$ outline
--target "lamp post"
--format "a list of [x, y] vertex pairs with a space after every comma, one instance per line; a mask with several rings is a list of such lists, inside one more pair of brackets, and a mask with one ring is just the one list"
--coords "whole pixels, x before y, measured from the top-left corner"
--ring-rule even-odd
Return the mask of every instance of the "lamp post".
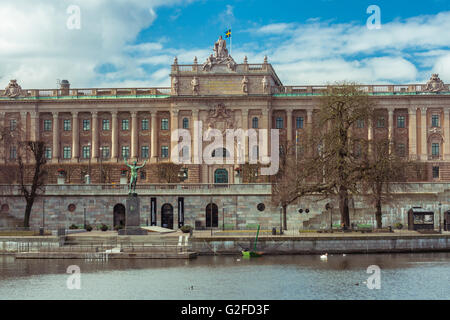
[[91, 143], [88, 143], [89, 150], [88, 159], [88, 182], [90, 185], [91, 175], [91, 160], [92, 152]]
[[84, 204], [84, 228], [86, 231], [86, 204]]
[[442, 233], [442, 225], [441, 220], [442, 222], [441, 217], [441, 210], [442, 204], [443, 203], [439, 202], [439, 233]]

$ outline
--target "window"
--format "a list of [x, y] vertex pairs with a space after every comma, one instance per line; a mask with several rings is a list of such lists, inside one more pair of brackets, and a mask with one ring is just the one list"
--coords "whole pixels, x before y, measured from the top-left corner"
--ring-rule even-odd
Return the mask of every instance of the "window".
[[399, 143], [397, 147], [397, 152], [398, 156], [402, 157], [406, 156], [406, 149], [405, 144], [401, 143]]
[[128, 131], [129, 129], [129, 120], [127, 119], [122, 119], [122, 130], [124, 131]]
[[183, 146], [182, 150], [181, 151], [181, 155], [182, 159], [180, 160], [185, 161], [189, 161], [190, 155], [190, 147], [188, 146]]
[[66, 159], [70, 159], [71, 157], [71, 147], [69, 146], [64, 146], [63, 149], [63, 158]]
[[149, 120], [147, 119], [142, 119], [141, 124], [141, 129], [144, 130], [149, 130]]
[[10, 149], [10, 159], [13, 160], [17, 158], [17, 151], [16, 146], [11, 146]]
[[146, 171], [141, 170], [139, 171], [140, 173], [140, 178], [141, 180], [145, 180], [146, 178]]
[[169, 156], [168, 146], [162, 146], [161, 149], [161, 158], [168, 158]]
[[66, 131], [70, 131], [71, 129], [71, 120], [69, 119], [64, 119], [63, 122], [63, 130]]
[[46, 119], [48, 120], [44, 120], [44, 131], [52, 131], [52, 120]]
[[384, 128], [385, 126], [385, 118], [383, 117], [378, 117], [377, 120], [377, 128]]
[[439, 151], [439, 147], [440, 147], [439, 143], [432, 143], [432, 156], [439, 156], [440, 152]]
[[183, 118], [183, 120], [182, 125], [183, 129], [188, 129], [189, 127], [189, 119], [187, 118]]
[[110, 130], [110, 120], [108, 119], [103, 119], [102, 122], [102, 128], [105, 132], [106, 131]]
[[279, 117], [277, 118], [276, 119], [276, 129], [283, 129], [284, 125], [283, 120], [283, 118]]
[[358, 119], [357, 122], [357, 128], [364, 128], [365, 124], [364, 120], [362, 119]]
[[90, 130], [90, 120], [88, 119], [83, 119], [83, 130], [86, 131]]
[[163, 118], [162, 120], [161, 118], [161, 130], [168, 130], [169, 128], [169, 120], [167, 118]]
[[439, 115], [435, 114], [433, 114], [432, 117], [432, 127], [439, 127]]
[[87, 159], [90, 158], [90, 146], [83, 146], [82, 149], [82, 157], [83, 159]]
[[15, 119], [11, 119], [10, 122], [10, 131], [15, 131], [15, 130], [17, 127], [17, 120]]
[[304, 125], [304, 118], [302, 117], [297, 117], [296, 120], [296, 128], [298, 129], [302, 129]]
[[122, 146], [122, 158], [127, 158], [128, 160], [129, 156], [129, 146]]
[[230, 154], [226, 148], [218, 148], [212, 151], [212, 157], [216, 157], [225, 158], [230, 157]]
[[259, 156], [259, 147], [256, 145], [252, 147], [252, 153], [250, 157], [251, 160], [257, 160]]
[[433, 166], [432, 169], [432, 176], [434, 179], [439, 178], [439, 167], [437, 166]]
[[106, 159], [110, 157], [110, 151], [109, 146], [102, 146], [100, 149], [101, 153], [101, 157], [104, 159]]
[[397, 128], [405, 128], [405, 116], [398, 116], [397, 119]]
[[142, 146], [141, 149], [141, 158], [145, 159], [149, 158], [149, 147], [147, 146]]
[[252, 120], [252, 127], [253, 129], [257, 129], [258, 127], [258, 118], [256, 117], [255, 116]]
[[47, 159], [51, 159], [52, 157], [52, 151], [51, 147], [46, 147], [44, 151], [45, 158]]

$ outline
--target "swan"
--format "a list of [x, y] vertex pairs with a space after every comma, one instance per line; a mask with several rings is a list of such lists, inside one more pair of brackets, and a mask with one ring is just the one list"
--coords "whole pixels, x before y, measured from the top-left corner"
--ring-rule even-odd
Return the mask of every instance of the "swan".
[[327, 258], [328, 254], [326, 252], [325, 254], [320, 256], [320, 259], [323, 260], [327, 260]]

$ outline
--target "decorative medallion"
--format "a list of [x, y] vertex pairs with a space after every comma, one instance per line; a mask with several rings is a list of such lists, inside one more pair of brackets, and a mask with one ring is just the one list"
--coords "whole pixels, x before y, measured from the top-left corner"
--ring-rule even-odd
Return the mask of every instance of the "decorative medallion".
[[6, 88], [5, 87], [5, 91], [4, 96], [7, 96], [11, 98], [15, 98], [21, 95], [22, 93], [22, 89], [20, 85], [19, 86], [16, 80], [10, 80], [10, 82]]

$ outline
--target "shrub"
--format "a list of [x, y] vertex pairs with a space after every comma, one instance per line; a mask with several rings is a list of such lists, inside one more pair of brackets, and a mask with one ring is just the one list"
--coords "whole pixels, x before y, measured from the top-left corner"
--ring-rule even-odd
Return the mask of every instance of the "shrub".
[[114, 226], [114, 230], [117, 231], [124, 228], [125, 227], [121, 224], [119, 225]]
[[104, 224], [103, 223], [100, 229], [103, 231], [107, 231], [108, 230], [108, 226]]
[[78, 229], [78, 226], [74, 224], [73, 224], [68, 228], [73, 230], [74, 229]]
[[401, 223], [396, 223], [394, 226], [395, 228], [399, 230], [403, 228], [403, 224]]
[[91, 230], [92, 232], [93, 227], [90, 225], [86, 225], [86, 231], [90, 232]]
[[183, 233], [191, 233], [189, 232], [193, 229], [192, 227], [188, 225], [185, 225], [180, 228]]

